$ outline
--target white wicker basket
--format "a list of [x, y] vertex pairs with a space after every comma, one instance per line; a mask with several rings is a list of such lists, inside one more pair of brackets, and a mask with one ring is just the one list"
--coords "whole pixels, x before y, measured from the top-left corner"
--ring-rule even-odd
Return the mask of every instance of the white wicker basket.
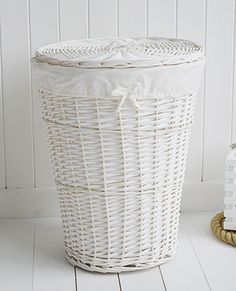
[[65, 255], [72, 264], [88, 270], [102, 272], [116, 272], [136, 270], [155, 266], [168, 261], [176, 252], [180, 204], [186, 158], [197, 90], [199, 86], [204, 60], [202, 49], [190, 41], [149, 38], [147, 39], [128, 39], [122, 40], [108, 39], [74, 41], [55, 44], [39, 49], [32, 63], [36, 73], [44, 120], [47, 128], [51, 155], [58, 189], [61, 212], [65, 236]]

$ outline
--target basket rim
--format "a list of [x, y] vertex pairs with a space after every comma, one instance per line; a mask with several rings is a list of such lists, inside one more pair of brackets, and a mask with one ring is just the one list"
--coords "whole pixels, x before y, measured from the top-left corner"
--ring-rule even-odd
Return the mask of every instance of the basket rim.
[[56, 65], [65, 66], [85, 68], [139, 68], [155, 66], [160, 66], [175, 65], [197, 61], [205, 56], [201, 46], [189, 40], [169, 38], [151, 37], [146, 38], [107, 38], [87, 39], [73, 40], [50, 44], [42, 47], [37, 50], [34, 57], [40, 62]]

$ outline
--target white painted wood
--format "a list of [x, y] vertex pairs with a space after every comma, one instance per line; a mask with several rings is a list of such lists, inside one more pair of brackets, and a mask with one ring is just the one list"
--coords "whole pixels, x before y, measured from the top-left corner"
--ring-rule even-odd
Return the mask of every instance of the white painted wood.
[[3, 109], [3, 105], [2, 86], [2, 65], [1, 46], [1, 26], [0, 29], [0, 189], [3, 188], [5, 188], [6, 183], [5, 178], [5, 166], [4, 141], [4, 128], [3, 124], [4, 120], [3, 113], [4, 115]]
[[156, 291], [156, 290], [160, 291], [164, 291], [165, 289], [163, 281], [160, 272], [159, 268], [152, 268], [152, 269], [134, 272], [130, 272], [122, 273], [118, 276], [120, 276], [120, 280], [121, 286], [122, 291], [134, 291], [132, 290], [139, 291], [147, 290], [150, 291]]
[[59, 219], [40, 219], [35, 222], [35, 237], [34, 260], [34, 264], [33, 291], [63, 291], [65, 290], [70, 291], [76, 291], [75, 281], [74, 274], [74, 268], [66, 260], [64, 256], [63, 233], [61, 223]]
[[206, 210], [219, 210], [223, 208], [224, 198], [224, 180], [219, 181], [212, 181], [200, 183], [199, 182], [193, 183], [186, 182], [184, 185], [184, 188], [182, 197], [181, 210], [185, 211]]
[[31, 102], [30, 91], [29, 42], [28, 19], [28, 9], [27, 0], [18, 1], [16, 0], [3, 0], [1, 3], [1, 29], [2, 51], [3, 88], [5, 137], [6, 161], [6, 167], [7, 179], [6, 183], [9, 188], [16, 187], [32, 187], [34, 184], [32, 131]]
[[231, 230], [235, 231], [236, 229], [236, 218], [234, 219], [226, 217], [224, 221], [224, 229]]
[[89, 272], [79, 268], [76, 268], [76, 272], [77, 288], [80, 291], [103, 290], [101, 291], [120, 291], [119, 284], [119, 282], [117, 274], [104, 274], [93, 272]]
[[24, 188], [20, 189], [0, 189], [0, 218], [23, 218], [59, 216], [59, 210], [57, 193], [55, 188], [29, 188], [27, 189]]
[[[84, 291], [99, 290], [120, 291], [117, 274], [107, 274], [89, 273], [78, 268], [75, 277], [74, 268], [64, 259], [63, 248], [63, 237], [60, 219], [50, 219], [0, 220], [0, 274], [1, 290], [8, 291], [46, 291], [61, 290], [76, 291], [75, 283], [77, 280], [77, 290]], [[165, 284], [166, 289], [163, 289], [157, 269], [128, 273], [120, 273], [121, 291], [138, 290], [156, 290], [207, 291], [230, 291], [236, 289], [235, 272], [235, 263], [236, 257], [235, 248], [220, 241], [213, 236], [209, 226], [211, 218], [216, 214], [212, 212], [190, 212], [181, 214], [181, 218], [179, 242], [179, 247], [175, 258], [168, 263], [161, 266], [161, 270]]]
[[34, 224], [32, 220], [1, 220], [0, 223], [0, 274], [1, 290], [8, 291], [32, 291], [32, 281], [33, 259], [33, 251], [34, 229]]
[[61, 39], [62, 41], [75, 39], [86, 38], [87, 36], [87, 9], [86, 0], [60, 0], [60, 23]]
[[215, 238], [211, 232], [209, 225], [211, 220], [215, 213], [203, 212], [199, 212], [195, 213], [185, 213], [184, 218], [188, 223], [188, 229], [193, 246], [201, 263], [203, 269], [208, 281], [212, 291], [220, 291], [222, 290], [227, 291], [236, 290], [235, 271], [235, 265], [236, 255], [235, 248], [222, 242]]
[[[45, 0], [30, 0], [30, 21], [31, 27], [30, 25], [31, 37], [31, 47], [32, 49], [31, 54], [34, 55], [35, 51], [40, 47], [47, 44], [51, 43], [58, 42], [58, 15], [57, 6], [58, 0], [52, 0], [49, 1]], [[43, 21], [41, 20], [43, 16]]]
[[234, 56], [234, 60], [233, 77], [232, 97], [232, 116], [231, 131], [232, 129], [231, 136], [231, 143], [236, 143], [236, 6], [235, 4], [234, 11], [235, 9], [234, 18], [234, 52], [233, 50]]
[[197, 0], [199, 1], [191, 0], [178, 0], [177, 21], [177, 37], [191, 40], [205, 47], [205, 30], [206, 4], [206, 0]]
[[203, 271], [193, 248], [187, 232], [187, 223], [185, 220], [185, 216], [181, 215], [178, 242], [178, 247], [176, 255], [174, 259], [168, 263], [160, 266], [167, 290], [170, 291], [180, 290], [183, 291], [200, 291], [210, 291], [209, 287]]
[[203, 177], [205, 181], [214, 180], [221, 180], [224, 176], [224, 167], [225, 157], [228, 151], [231, 140], [231, 118], [232, 80], [233, 58], [233, 47], [234, 1], [232, 0], [227, 1], [215, 0], [209, 0], [207, 3], [207, 26], [206, 35], [207, 39], [206, 44], [206, 54], [207, 60], [206, 75], [205, 98], [205, 117], [204, 140], [204, 166]]
[[169, 37], [174, 38], [176, 35], [176, 0], [167, 0], [163, 1], [149, 0], [148, 3], [148, 35], [151, 36], [156, 36]]
[[[37, 1], [39, 0], [30, 0], [30, 16], [31, 48], [31, 55], [34, 56], [35, 50], [44, 45], [58, 41], [58, 21], [57, 4], [57, 0], [53, 0], [49, 1], [45, 0]], [[39, 99], [37, 93], [37, 89], [35, 86], [34, 76], [32, 74], [32, 85], [33, 117], [34, 133], [35, 155], [35, 181], [36, 187], [45, 187], [54, 186], [54, 179], [52, 173], [52, 167], [50, 161], [48, 148], [45, 129], [42, 121], [41, 114]]]
[[[203, 95], [198, 99], [186, 173], [186, 180], [189, 186], [185, 186], [182, 209], [205, 209], [222, 208], [223, 202], [222, 188], [224, 176], [224, 159], [231, 142], [236, 142], [236, 77], [232, 75], [233, 69], [233, 54], [236, 55], [235, 45], [236, 41], [235, 32], [234, 0], [223, 1], [219, 0], [209, 0], [206, 7], [206, 0], [108, 0], [53, 0], [49, 1], [45, 0], [1, 0], [1, 48], [3, 61], [2, 65], [3, 89], [3, 103], [0, 101], [0, 189], [5, 187], [4, 159], [6, 163], [6, 183], [9, 188], [29, 188], [36, 187], [43, 193], [43, 189], [54, 186], [45, 133], [42, 123], [39, 108], [38, 99], [33, 93], [33, 104], [31, 104], [30, 89], [30, 70], [29, 66], [30, 46], [32, 55], [36, 48], [45, 44], [58, 41], [60, 32], [62, 40], [86, 37], [90, 30], [90, 37], [123, 36], [141, 36], [147, 34], [175, 37], [176, 27], [178, 37], [191, 39], [203, 45], [205, 40], [204, 29], [207, 28], [206, 37], [207, 60], [206, 67], [206, 87], [205, 114], [203, 110], [204, 104]], [[37, 215], [50, 212], [49, 207], [44, 206], [46, 193], [39, 204], [40, 212], [28, 210], [18, 201], [19, 211], [16, 204], [9, 204], [9, 213], [13, 213], [13, 208], [19, 215], [24, 208], [25, 213]], [[201, 165], [203, 161], [204, 185], [201, 185]], [[6, 157], [3, 148], [3, 131], [5, 131]], [[213, 185], [215, 195], [213, 195], [210, 185]], [[234, 71], [236, 67], [236, 57], [234, 57]], [[26, 190], [25, 199], [31, 190]], [[206, 9], [207, 11], [207, 24], [205, 21]], [[9, 201], [14, 199], [11, 193]], [[33, 117], [33, 135], [32, 132], [32, 115]], [[51, 213], [55, 213], [54, 206]], [[32, 208], [35, 208], [33, 201]]]
[[225, 184], [224, 191], [225, 189], [224, 204], [224, 218], [225, 216], [224, 224], [224, 228], [230, 230], [236, 230], [236, 149], [231, 149], [226, 157], [225, 162]]
[[[199, 44], [203, 47], [205, 47], [205, 16], [206, 0], [178, 0], [177, 23], [177, 37], [184, 39], [189, 39]], [[200, 89], [195, 109], [195, 113], [194, 124], [192, 130], [191, 140], [190, 145], [186, 169], [186, 181], [195, 182], [200, 183], [202, 176], [202, 155], [203, 133], [203, 124], [204, 120], [203, 116], [204, 108], [204, 75], [202, 81], [202, 85]]]
[[146, 0], [119, 0], [119, 36], [124, 37], [136, 37], [145, 36], [147, 31], [146, 22], [147, 24], [147, 5]]
[[103, 37], [107, 37], [116, 36], [116, 22], [117, 24], [116, 15], [117, 17], [116, 8], [116, 0], [99, 0], [101, 1], [93, 0], [89, 0], [89, 37], [94, 38]]

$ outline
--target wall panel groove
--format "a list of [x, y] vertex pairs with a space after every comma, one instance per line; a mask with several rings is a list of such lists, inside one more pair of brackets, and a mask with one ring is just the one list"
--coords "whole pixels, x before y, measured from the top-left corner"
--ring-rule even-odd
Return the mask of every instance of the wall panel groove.
[[119, 17], [120, 21], [119, 26], [120, 36], [123, 37], [137, 37], [141, 36], [141, 37], [145, 36], [146, 32], [146, 26], [145, 28], [146, 22], [146, 0], [119, 0]]
[[120, 33], [119, 30], [119, 0], [116, 0], [116, 35], [118, 38]]
[[[205, 114], [206, 96], [206, 71], [207, 61], [206, 59], [206, 64], [204, 70], [203, 96], [203, 103], [201, 115], [202, 121], [202, 135], [201, 152], [201, 182], [204, 182], [204, 156], [205, 134]], [[206, 57], [206, 52], [207, 34], [207, 0], [205, 0], [205, 16], [204, 23], [205, 23], [204, 27], [205, 31], [204, 40], [204, 45], [205, 55]]]
[[[46, 44], [51, 43], [58, 42], [58, 15], [57, 7], [58, 9], [58, 4], [57, 0], [49, 0], [51, 1], [43, 0], [40, 1], [36, 0], [31, 0], [30, 6], [30, 10], [31, 38], [30, 36], [31, 44], [31, 55], [34, 55], [36, 49]], [[34, 132], [35, 148], [35, 171], [36, 187], [47, 187], [54, 186], [54, 180], [52, 174], [52, 169], [50, 161], [45, 130], [41, 117], [40, 105], [35, 84], [34, 76], [32, 76], [32, 80], [33, 88], [32, 87], [33, 103]], [[42, 20], [42, 15], [43, 17], [43, 23]], [[45, 11], [45, 6], [47, 8]]]
[[204, 136], [204, 166], [203, 179], [207, 181], [224, 180], [224, 171], [225, 157], [228, 151], [231, 140], [232, 84], [233, 62], [233, 43], [234, 21], [234, 1], [208, 0], [207, 5], [206, 57], [207, 59], [206, 74], [205, 97], [205, 113]]
[[92, 38], [109, 37], [115, 37], [116, 35], [117, 30], [116, 25], [117, 24], [116, 17], [117, 16], [116, 9], [116, 0], [99, 0], [101, 1], [93, 0], [89, 0], [89, 17], [90, 35], [88, 35]]
[[[194, 1], [196, 0], [178, 0], [177, 11], [177, 25], [178, 29], [177, 33], [178, 37], [184, 39], [188, 39], [200, 44], [201, 46], [205, 47], [205, 13], [206, 15], [205, 8], [206, 5], [205, 0]], [[203, 119], [204, 93], [204, 77], [203, 75], [202, 84], [198, 97], [195, 110], [195, 116], [194, 123], [192, 131], [191, 140], [188, 157], [186, 172], [186, 181], [191, 182], [200, 182], [202, 175], [202, 154], [203, 132]]]
[[234, 36], [233, 47], [233, 65], [234, 63], [232, 78], [232, 110], [231, 129], [231, 143], [236, 143], [236, 4], [234, 1], [234, 33], [233, 38]]
[[87, 38], [87, 28], [88, 24], [87, 17], [87, 5], [86, 0], [60, 0], [60, 16], [61, 38], [62, 41], [73, 39], [80, 39]]
[[25, 187], [32, 187], [34, 183], [33, 180], [33, 164], [32, 130], [31, 113], [29, 64], [28, 23], [27, 0], [18, 1], [16, 0], [1, 0], [1, 26], [2, 48], [2, 54], [3, 92], [5, 139], [6, 179], [6, 186], [10, 188]]
[[61, 23], [60, 18], [61, 14], [60, 1], [61, 0], [57, 0], [57, 8], [56, 6], [57, 14], [57, 26], [58, 38], [57, 36], [59, 43], [61, 40]]
[[3, 101], [3, 90], [2, 85], [3, 81], [2, 68], [2, 55], [1, 42], [2, 44], [1, 37], [1, 19], [0, 21], [0, 189], [6, 187], [6, 174], [5, 167], [6, 169], [5, 152], [5, 140], [4, 135], [5, 137], [4, 130], [4, 113], [3, 106], [4, 108]]
[[148, 35], [150, 36], [154, 36], [167, 37], [174, 38], [176, 34], [176, 0], [167, 0], [163, 1], [149, 0], [148, 11]]
[[86, 4], [87, 14], [87, 38], [90, 38], [90, 0], [86, 0]]
[[[36, 188], [36, 184], [35, 165], [35, 133], [34, 128], [35, 130], [34, 123], [34, 100], [33, 96], [32, 77], [32, 73], [31, 66], [29, 66], [29, 81], [30, 91], [31, 115], [31, 120], [32, 128], [31, 126], [32, 134], [32, 152], [33, 170], [33, 187]], [[30, 10], [30, 0], [28, 0], [27, 3], [27, 11], [28, 29], [28, 41], [29, 51], [30, 59], [32, 56], [31, 37], [31, 29]]]

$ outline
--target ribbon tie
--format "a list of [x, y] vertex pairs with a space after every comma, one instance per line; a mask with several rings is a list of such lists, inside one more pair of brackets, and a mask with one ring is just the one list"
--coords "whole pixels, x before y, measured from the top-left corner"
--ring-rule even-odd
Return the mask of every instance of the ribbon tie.
[[121, 96], [121, 99], [117, 108], [116, 112], [117, 114], [120, 110], [123, 104], [127, 97], [128, 98], [129, 98], [136, 108], [137, 107], [138, 109], [142, 109], [140, 105], [138, 103], [136, 99], [137, 95], [137, 92], [140, 87], [140, 85], [138, 84], [134, 84], [134, 85], [128, 88], [124, 87], [119, 87], [113, 90], [112, 92], [112, 96]]

